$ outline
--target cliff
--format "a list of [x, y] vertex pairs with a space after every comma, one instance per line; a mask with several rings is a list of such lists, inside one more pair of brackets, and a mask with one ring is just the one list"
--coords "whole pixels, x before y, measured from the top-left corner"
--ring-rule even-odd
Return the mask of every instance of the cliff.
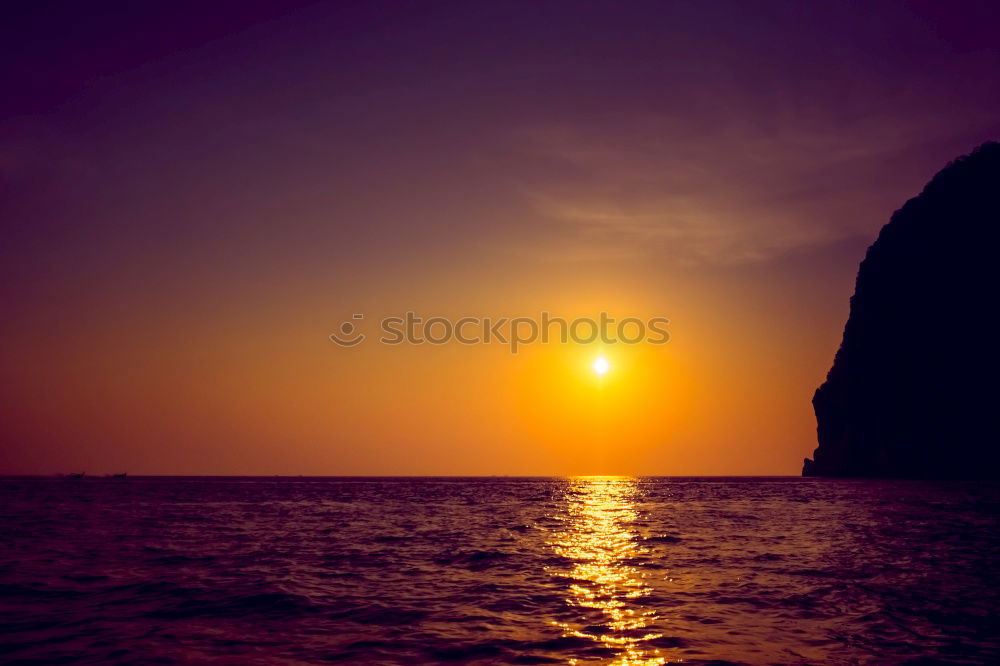
[[938, 172], [922, 192], [894, 213], [862, 260], [841, 345], [826, 379], [813, 396], [819, 444], [812, 459], [804, 460], [804, 476], [927, 478], [1000, 478], [1000, 444], [998, 400], [1000, 329], [998, 313], [998, 274], [1000, 270], [1000, 143], [987, 143]]

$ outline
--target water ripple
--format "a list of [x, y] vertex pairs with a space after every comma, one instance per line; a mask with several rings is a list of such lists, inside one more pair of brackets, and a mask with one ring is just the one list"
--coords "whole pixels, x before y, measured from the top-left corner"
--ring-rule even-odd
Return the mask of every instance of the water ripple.
[[996, 484], [760, 479], [138, 479], [122, 481], [8, 478], [0, 483], [0, 660], [6, 663], [416, 664], [420, 663], [539, 664], [811, 664], [1000, 663], [1000, 488]]

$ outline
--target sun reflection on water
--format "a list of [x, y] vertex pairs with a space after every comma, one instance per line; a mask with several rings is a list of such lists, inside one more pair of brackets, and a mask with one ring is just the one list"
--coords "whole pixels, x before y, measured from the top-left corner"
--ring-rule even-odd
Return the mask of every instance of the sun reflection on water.
[[638, 516], [633, 502], [638, 489], [635, 480], [627, 477], [580, 477], [572, 479], [566, 495], [567, 515], [564, 529], [554, 535], [549, 544], [555, 552], [573, 562], [569, 576], [573, 581], [567, 589], [567, 604], [580, 609], [583, 621], [576, 626], [568, 623], [557, 623], [567, 635], [591, 640], [615, 655], [606, 663], [624, 666], [666, 664], [667, 657], [650, 643], [663, 636], [651, 627], [656, 619], [655, 611], [643, 606], [640, 600], [651, 592], [641, 571], [630, 562], [647, 552], [630, 526]]

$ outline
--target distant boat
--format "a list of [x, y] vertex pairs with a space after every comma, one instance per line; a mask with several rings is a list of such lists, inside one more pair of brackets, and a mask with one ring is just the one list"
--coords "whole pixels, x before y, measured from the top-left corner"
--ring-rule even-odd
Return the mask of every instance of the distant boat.
[[67, 475], [68, 478], [75, 479], [81, 479], [85, 477], [86, 473], [84, 472], [80, 472], [78, 473], [71, 473]]
[[110, 478], [117, 479], [126, 479], [127, 475], [128, 474], [125, 472], [112, 474], [111, 473]]

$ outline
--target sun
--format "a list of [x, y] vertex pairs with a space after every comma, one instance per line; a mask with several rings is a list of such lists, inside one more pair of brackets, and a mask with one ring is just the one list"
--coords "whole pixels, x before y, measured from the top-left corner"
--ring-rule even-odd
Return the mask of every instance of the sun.
[[610, 369], [610, 364], [603, 356], [596, 358], [592, 365], [592, 369], [597, 375], [602, 376], [607, 373]]

